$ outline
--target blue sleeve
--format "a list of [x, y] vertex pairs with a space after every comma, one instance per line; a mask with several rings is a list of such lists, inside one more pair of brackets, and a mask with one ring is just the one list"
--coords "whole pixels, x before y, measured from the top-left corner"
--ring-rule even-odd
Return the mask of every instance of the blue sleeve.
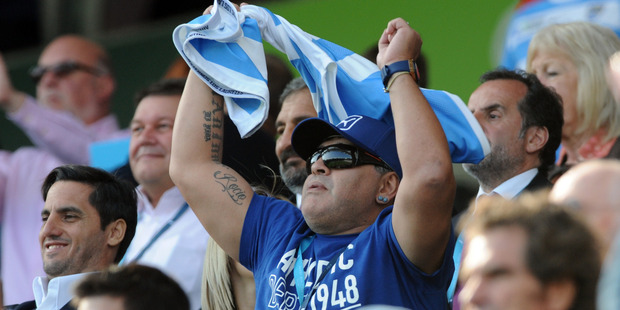
[[265, 254], [270, 253], [273, 248], [287, 241], [293, 230], [304, 220], [300, 210], [295, 206], [289, 202], [270, 197], [254, 194], [244, 221], [241, 238], [239, 256], [240, 263], [253, 272], [256, 266], [259, 266]]

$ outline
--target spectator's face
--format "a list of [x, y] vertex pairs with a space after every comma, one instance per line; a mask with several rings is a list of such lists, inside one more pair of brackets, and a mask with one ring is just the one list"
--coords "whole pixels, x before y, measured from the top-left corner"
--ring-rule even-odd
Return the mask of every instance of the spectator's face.
[[470, 164], [464, 165], [465, 169], [479, 179], [487, 179], [491, 176], [502, 178], [504, 173], [510, 175], [524, 166], [526, 152], [524, 139], [520, 137], [522, 118], [518, 109], [518, 102], [525, 96], [527, 89], [525, 85], [518, 81], [510, 80], [492, 80], [484, 83], [473, 92], [469, 100], [468, 106], [480, 124], [491, 145], [491, 153], [477, 165]]
[[180, 95], [165, 96], [157, 95], [155, 96], [147, 96], [139, 103], [130, 126], [132, 134], [130, 145], [130, 164], [134, 177], [141, 185], [146, 186], [152, 185], [167, 189], [174, 186], [169, 176], [169, 168], [173, 127], [177, 109], [180, 99]]
[[[114, 88], [114, 83], [108, 74], [98, 75], [86, 70], [74, 70], [60, 74], [56, 74], [48, 70], [37, 84], [37, 99], [40, 103], [49, 108], [68, 111], [81, 120], [86, 124], [90, 124], [109, 112], [107, 102]], [[38, 67], [49, 68], [67, 62], [74, 62], [94, 70], [99, 70], [98, 63], [99, 50], [87, 42], [71, 37], [63, 37], [51, 43], [42, 53], [38, 62]]]
[[81, 299], [78, 305], [77, 309], [80, 310], [124, 310], [124, 299], [120, 297], [116, 297], [108, 295], [100, 295], [98, 296], [91, 296]]
[[527, 238], [527, 234], [522, 228], [513, 226], [506, 226], [489, 230], [482, 234], [475, 236], [466, 243], [459, 280], [462, 286], [458, 299], [462, 310], [479, 309], [501, 309], [505, 310], [514, 309], [547, 309], [545, 291], [543, 286], [530, 271], [525, 262], [525, 253]]
[[578, 126], [577, 111], [578, 77], [577, 67], [566, 55], [560, 52], [542, 51], [538, 51], [531, 60], [531, 71], [538, 77], [542, 84], [555, 90], [562, 99], [564, 123], [562, 131], [563, 137], [572, 135]]
[[113, 262], [116, 251], [110, 241], [112, 223], [102, 231], [100, 217], [96, 209], [89, 203], [88, 198], [94, 189], [89, 185], [73, 181], [58, 181], [52, 185], [49, 190], [42, 214], [43, 222], [39, 236], [44, 269], [49, 278], [103, 269]]
[[307, 175], [305, 168], [305, 161], [300, 158], [293, 150], [291, 143], [291, 137], [294, 129], [298, 123], [305, 119], [318, 116], [314, 108], [309, 90], [304, 88], [289, 95], [283, 102], [282, 107], [276, 121], [276, 126], [278, 137], [276, 143], [276, 154], [280, 163], [280, 172], [285, 183], [292, 192], [300, 193]]
[[[378, 190], [378, 184], [381, 178], [380, 174], [373, 165], [363, 165], [350, 168], [336, 169], [330, 169], [324, 163], [321, 157], [312, 166], [312, 174], [308, 176], [303, 188], [301, 211], [306, 221], [312, 230], [318, 233], [327, 234], [357, 233], [372, 224], [381, 210], [375, 203]], [[352, 144], [347, 140], [341, 137], [325, 141], [321, 146], [325, 146], [337, 144]]]

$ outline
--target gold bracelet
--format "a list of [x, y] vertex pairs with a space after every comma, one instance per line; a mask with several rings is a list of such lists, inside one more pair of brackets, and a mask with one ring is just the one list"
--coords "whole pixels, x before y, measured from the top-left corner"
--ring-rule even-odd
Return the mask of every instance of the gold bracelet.
[[405, 71], [401, 71], [395, 73], [391, 76], [387, 85], [384, 89], [384, 92], [388, 93], [391, 86], [396, 78], [400, 76], [405, 74], [409, 74], [411, 72]]

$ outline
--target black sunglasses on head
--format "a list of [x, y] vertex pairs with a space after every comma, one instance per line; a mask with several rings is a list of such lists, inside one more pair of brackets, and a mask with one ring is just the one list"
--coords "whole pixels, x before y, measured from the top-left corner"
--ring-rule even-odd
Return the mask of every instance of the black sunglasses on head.
[[351, 145], [343, 144], [335, 144], [319, 148], [306, 162], [306, 167], [308, 174], [311, 174], [311, 166], [320, 158], [322, 158], [324, 165], [330, 169], [345, 169], [363, 165], [374, 165], [383, 167], [390, 170], [394, 170], [390, 166], [378, 157], [375, 156], [364, 150]]
[[63, 77], [68, 75], [76, 71], [81, 71], [86, 72], [92, 74], [96, 76], [100, 76], [104, 74], [105, 70], [72, 61], [68, 61], [48, 66], [36, 66], [30, 70], [30, 76], [37, 85], [40, 80], [48, 71], [52, 73], [57, 77]]

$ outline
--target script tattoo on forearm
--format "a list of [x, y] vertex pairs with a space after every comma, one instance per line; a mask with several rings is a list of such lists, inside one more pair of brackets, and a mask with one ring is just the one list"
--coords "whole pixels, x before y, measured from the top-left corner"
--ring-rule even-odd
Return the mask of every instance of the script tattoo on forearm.
[[216, 171], [214, 174], [215, 181], [222, 186], [222, 191], [228, 194], [232, 201], [238, 205], [241, 205], [243, 201], [247, 196], [243, 189], [239, 187], [240, 186], [236, 183], [238, 180], [234, 175], [228, 174], [221, 171]]
[[213, 97], [211, 102], [212, 106], [212, 111], [203, 110], [203, 116], [204, 122], [203, 126], [205, 143], [211, 141], [211, 159], [214, 161], [220, 161], [223, 139], [223, 98], [215, 93], [213, 93]]

